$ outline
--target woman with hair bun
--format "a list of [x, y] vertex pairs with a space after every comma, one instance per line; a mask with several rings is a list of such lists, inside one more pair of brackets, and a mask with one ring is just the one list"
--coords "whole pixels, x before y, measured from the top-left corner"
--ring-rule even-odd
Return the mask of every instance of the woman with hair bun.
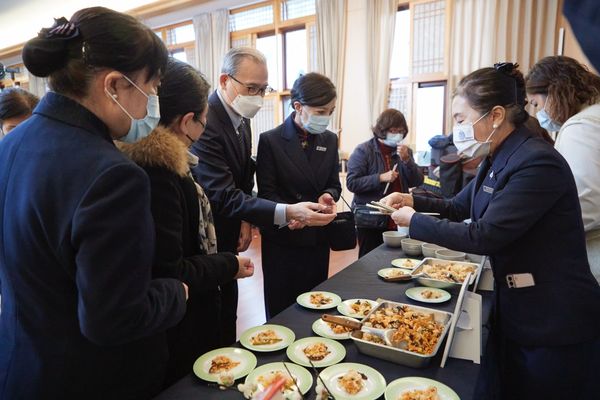
[[0, 399], [149, 399], [162, 388], [168, 353], [164, 331], [178, 323], [185, 313], [187, 286], [175, 279], [151, 279], [154, 249], [154, 225], [150, 208], [150, 188], [147, 175], [115, 147], [113, 139], [133, 141], [145, 136], [156, 126], [159, 118], [156, 93], [168, 56], [165, 46], [153, 32], [134, 18], [105, 8], [95, 7], [77, 11], [69, 21], [61, 17], [52, 28], [44, 29], [23, 47], [23, 60], [28, 70], [36, 76], [49, 77], [50, 92], [46, 94], [30, 118], [15, 128], [0, 144], [0, 277], [2, 296], [0, 322]]
[[[527, 399], [585, 399], [598, 397], [594, 385], [600, 365], [600, 287], [591, 273], [585, 250], [585, 237], [575, 182], [567, 163], [551, 145], [528, 130], [524, 125], [526, 121], [524, 80], [516, 65], [504, 63], [475, 71], [463, 78], [454, 92], [452, 104], [454, 141], [460, 153], [483, 159], [476, 177], [452, 199], [441, 200], [396, 193], [388, 196], [381, 201], [400, 209], [391, 214], [396, 224], [410, 227], [411, 237], [461, 251], [489, 256], [495, 280], [495, 309], [491, 339], [484, 361], [493, 371], [483, 369], [483, 377], [486, 381], [476, 398]], [[441, 219], [419, 214], [414, 210], [440, 212]], [[471, 218], [469, 225], [461, 221]]]
[[19, 124], [31, 116], [33, 110], [39, 101], [39, 98], [31, 93], [21, 88], [16, 87], [2, 90], [0, 93], [0, 139], [10, 132], [12, 130]]
[[563, 56], [544, 57], [532, 67], [526, 78], [526, 88], [530, 102], [537, 111], [536, 115], [542, 126], [549, 130], [558, 132], [555, 147], [567, 161], [573, 173], [576, 182], [586, 236], [586, 244], [588, 259], [591, 268], [597, 280], [600, 281], [600, 78], [574, 59]]

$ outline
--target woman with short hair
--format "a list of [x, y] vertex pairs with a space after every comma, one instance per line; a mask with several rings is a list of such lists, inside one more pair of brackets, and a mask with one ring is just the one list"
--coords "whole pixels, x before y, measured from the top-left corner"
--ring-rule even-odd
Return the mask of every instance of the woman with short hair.
[[31, 116], [33, 110], [39, 101], [38, 97], [27, 91], [18, 87], [8, 88], [0, 91], [0, 139], [10, 132], [12, 130], [19, 124]]

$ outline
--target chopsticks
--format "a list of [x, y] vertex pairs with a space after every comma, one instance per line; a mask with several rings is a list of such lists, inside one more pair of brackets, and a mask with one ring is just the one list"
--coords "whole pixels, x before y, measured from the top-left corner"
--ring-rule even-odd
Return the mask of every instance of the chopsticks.
[[328, 388], [318, 372], [313, 362], [307, 357], [308, 360], [317, 378], [321, 383], [325, 389], [328, 393], [332, 400], [335, 400], [335, 398], [332, 393]]
[[285, 361], [282, 362], [286, 370], [290, 377], [293, 381], [296, 388], [300, 396], [300, 400], [304, 400], [304, 397], [299, 387], [296, 379], [292, 374], [287, 366]]
[[[389, 188], [391, 182], [388, 181], [386, 184], [385, 188], [384, 189], [383, 194], [384, 196]], [[395, 171], [397, 169], [398, 163], [395, 163], [392, 169], [392, 171]]]

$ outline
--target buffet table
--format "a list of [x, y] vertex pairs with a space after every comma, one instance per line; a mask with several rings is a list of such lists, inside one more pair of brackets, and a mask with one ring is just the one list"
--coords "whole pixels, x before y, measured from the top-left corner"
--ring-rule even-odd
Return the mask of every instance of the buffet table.
[[[405, 257], [401, 249], [382, 245], [315, 288], [315, 289], [336, 293], [343, 299], [362, 298], [374, 300], [380, 298], [392, 301], [428, 307], [450, 312], [454, 312], [459, 289], [446, 289], [453, 295], [449, 302], [438, 304], [423, 304], [407, 298], [404, 292], [416, 284], [412, 282], [386, 282], [377, 276], [377, 271], [385, 267], [389, 267], [392, 259]], [[443, 346], [428, 367], [423, 369], [416, 369], [408, 367], [360, 354], [352, 340], [345, 340], [340, 342], [345, 346], [347, 354], [343, 362], [354, 362], [368, 365], [379, 371], [385, 378], [388, 384], [397, 378], [411, 376], [431, 378], [450, 386], [464, 400], [474, 399], [475, 386], [481, 366], [468, 361], [449, 358], [444, 369], [439, 367], [443, 350]], [[242, 394], [231, 390], [223, 391], [209, 385], [191, 373], [156, 397], [161, 400], [174, 399], [242, 399]], [[311, 329], [312, 324], [323, 313], [338, 314], [336, 310], [318, 311], [308, 310], [295, 303], [267, 323], [283, 325], [294, 331], [297, 340], [304, 337], [316, 336]], [[284, 350], [267, 353], [255, 353], [258, 360], [257, 366], [272, 362], [289, 361]], [[488, 321], [490, 312], [492, 292], [479, 292], [483, 297], [482, 321]], [[305, 398], [315, 399], [314, 386]], [[482, 333], [483, 343], [486, 343], [487, 331], [484, 326]], [[239, 341], [235, 346], [240, 347]]]

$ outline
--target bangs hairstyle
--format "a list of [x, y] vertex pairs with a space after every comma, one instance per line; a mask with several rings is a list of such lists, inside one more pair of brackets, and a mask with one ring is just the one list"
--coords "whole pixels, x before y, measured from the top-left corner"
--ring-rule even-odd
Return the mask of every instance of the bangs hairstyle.
[[161, 118], [160, 119], [160, 125], [169, 126], [179, 117], [190, 112], [194, 112], [194, 120], [198, 121], [201, 114], [207, 106], [208, 96], [210, 86], [202, 74], [190, 65], [170, 57], [167, 64], [158, 92]]
[[407, 124], [404, 115], [400, 111], [396, 109], [390, 108], [382, 112], [377, 119], [375, 126], [372, 127], [372, 132], [377, 138], [384, 139], [386, 138], [386, 133], [389, 129], [394, 128], [398, 128], [403, 129], [407, 132], [402, 136], [406, 137], [408, 130]]
[[166, 66], [168, 55], [166, 47], [153, 31], [131, 16], [102, 7], [93, 7], [77, 11], [69, 21], [79, 30], [79, 34], [71, 38], [49, 37], [42, 34], [26, 43], [23, 50], [23, 58], [26, 68], [36, 76], [43, 77], [49, 76], [49, 88], [59, 93], [77, 98], [81, 98], [88, 94], [90, 84], [94, 74], [103, 68], [113, 69], [129, 76], [145, 71], [145, 82], [159, 76]]
[[314, 107], [324, 106], [337, 97], [336, 88], [329, 78], [321, 74], [312, 72], [301, 76], [295, 81], [291, 90], [291, 106], [293, 107], [294, 102], [298, 102], [303, 105]]
[[573, 58], [562, 56], [550, 56], [542, 59], [532, 67], [526, 78], [526, 90], [528, 94], [538, 94], [548, 96], [549, 100], [546, 104], [546, 110], [552, 119], [562, 124], [572, 116], [579, 112], [581, 105], [591, 105], [597, 103], [600, 99], [600, 77], [592, 73], [588, 69]]
[[497, 106], [505, 107], [507, 120], [516, 126], [520, 126], [528, 119], [529, 115], [525, 110], [525, 88], [523, 75], [518, 69], [518, 64], [503, 63], [494, 68], [483, 68], [475, 71], [462, 78], [458, 85], [454, 91], [452, 97], [460, 96], [466, 99], [471, 107], [481, 115], [485, 114]]

